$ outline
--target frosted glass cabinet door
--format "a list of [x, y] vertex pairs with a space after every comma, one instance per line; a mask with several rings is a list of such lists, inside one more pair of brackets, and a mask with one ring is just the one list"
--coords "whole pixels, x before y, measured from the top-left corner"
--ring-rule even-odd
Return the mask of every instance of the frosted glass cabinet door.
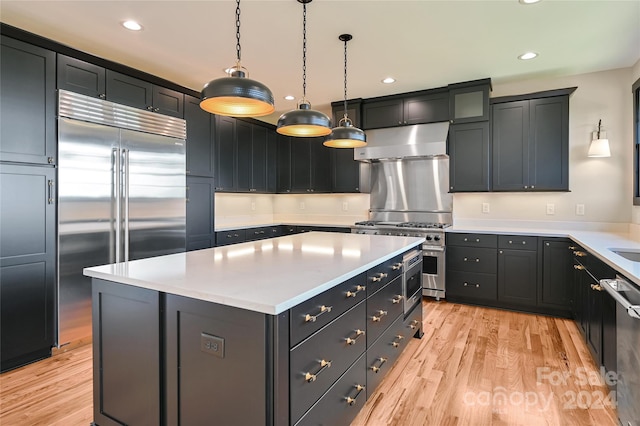
[[491, 84], [490, 79], [476, 81], [449, 85], [449, 99], [450, 109], [449, 113], [451, 124], [458, 124], [471, 122], [486, 121], [489, 119], [489, 94], [491, 90]]

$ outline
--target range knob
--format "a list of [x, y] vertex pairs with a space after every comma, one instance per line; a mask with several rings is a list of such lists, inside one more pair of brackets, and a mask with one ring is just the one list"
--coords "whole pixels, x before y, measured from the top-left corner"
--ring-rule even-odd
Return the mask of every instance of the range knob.
[[440, 241], [441, 237], [440, 239], [440, 236], [434, 236], [434, 241]]
[[426, 235], [426, 240], [429, 241], [433, 240], [432, 239], [432, 236], [428, 235], [427, 237]]

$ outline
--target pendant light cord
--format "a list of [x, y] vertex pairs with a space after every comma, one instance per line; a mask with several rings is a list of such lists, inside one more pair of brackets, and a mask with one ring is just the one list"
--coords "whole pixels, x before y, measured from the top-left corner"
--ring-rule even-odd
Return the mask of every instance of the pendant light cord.
[[237, 44], [236, 42], [237, 62], [238, 67], [241, 61], [241, 55], [240, 34], [240, 0], [236, 0], [236, 36]]
[[601, 118], [599, 121], [597, 135], [597, 139], [600, 139], [601, 122]]
[[344, 44], [344, 119], [346, 120], [348, 116], [347, 115], [347, 41], [349, 41], [345, 39]]
[[303, 96], [302, 101], [306, 103], [306, 55], [307, 49], [306, 44], [307, 40], [306, 35], [306, 18], [307, 14], [306, 9], [306, 2], [303, 5]]

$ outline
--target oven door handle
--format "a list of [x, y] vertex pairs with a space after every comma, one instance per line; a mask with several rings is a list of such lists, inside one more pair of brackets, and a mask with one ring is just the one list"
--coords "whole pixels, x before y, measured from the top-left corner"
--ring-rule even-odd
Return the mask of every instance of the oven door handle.
[[440, 253], [445, 251], [445, 247], [441, 246], [423, 246], [422, 250], [423, 254], [423, 255], [432, 252], [438, 252]]

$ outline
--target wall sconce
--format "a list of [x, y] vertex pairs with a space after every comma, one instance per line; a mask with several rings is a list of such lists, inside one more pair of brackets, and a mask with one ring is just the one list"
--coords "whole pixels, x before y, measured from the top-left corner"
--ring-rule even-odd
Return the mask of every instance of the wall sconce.
[[609, 142], [606, 136], [606, 132], [601, 131], [601, 120], [599, 120], [598, 129], [596, 133], [596, 131], [592, 132], [592, 140], [589, 147], [588, 153], [588, 157], [611, 157]]

